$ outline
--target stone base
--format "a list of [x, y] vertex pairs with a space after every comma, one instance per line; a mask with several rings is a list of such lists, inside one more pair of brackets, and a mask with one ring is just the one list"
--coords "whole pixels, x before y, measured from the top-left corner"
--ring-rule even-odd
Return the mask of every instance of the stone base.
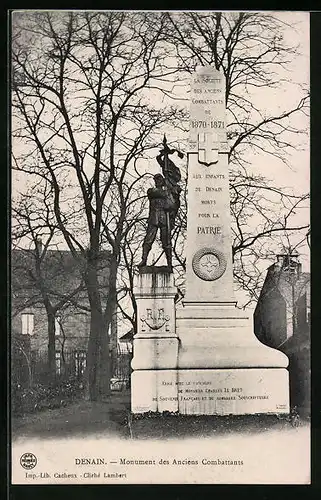
[[288, 364], [288, 358], [284, 353], [263, 344], [258, 340], [253, 331], [252, 320], [247, 313], [239, 310], [232, 302], [220, 303], [210, 302], [206, 303], [184, 303], [184, 307], [176, 307], [176, 333], [180, 341], [177, 368], [182, 370], [189, 369], [223, 369], [286, 368]]
[[132, 373], [131, 380], [131, 409], [133, 413], [158, 412], [177, 412], [181, 414], [208, 415], [223, 415], [270, 414], [289, 413], [289, 382], [288, 371], [283, 368], [269, 368], [257, 369], [246, 369], [162, 370], [137, 370]]
[[131, 363], [132, 370], [145, 370], [172, 369], [177, 367], [178, 359], [179, 339], [170, 333], [166, 336], [150, 337], [147, 335], [135, 335], [134, 340], [134, 356]]

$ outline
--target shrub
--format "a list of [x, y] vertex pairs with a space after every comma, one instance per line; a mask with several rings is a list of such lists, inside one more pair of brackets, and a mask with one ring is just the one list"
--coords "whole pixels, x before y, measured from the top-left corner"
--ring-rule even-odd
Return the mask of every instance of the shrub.
[[18, 384], [13, 384], [12, 389], [12, 410], [14, 415], [21, 415], [45, 409], [52, 409], [64, 406], [76, 399], [79, 399], [83, 394], [83, 384], [73, 377], [65, 380], [58, 380], [47, 385], [38, 383], [29, 388], [24, 388]]

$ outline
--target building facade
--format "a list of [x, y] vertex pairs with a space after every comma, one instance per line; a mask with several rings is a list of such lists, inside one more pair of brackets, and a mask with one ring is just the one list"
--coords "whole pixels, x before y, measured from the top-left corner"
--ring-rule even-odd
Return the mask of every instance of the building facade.
[[[55, 353], [56, 375], [62, 377], [73, 377], [82, 378], [86, 368], [88, 342], [90, 331], [90, 312], [87, 294], [79, 268], [69, 251], [53, 250], [47, 250], [45, 255], [41, 255], [38, 247], [38, 252], [34, 250], [13, 250], [11, 260], [11, 306], [12, 318], [11, 322], [12, 372], [13, 380], [22, 385], [29, 385], [36, 381], [45, 382], [48, 378], [48, 302], [54, 311], [55, 335]], [[101, 258], [99, 275], [100, 291], [103, 299], [107, 299], [108, 291], [109, 261], [109, 254], [104, 252]], [[112, 337], [116, 338], [117, 332], [114, 331]]]

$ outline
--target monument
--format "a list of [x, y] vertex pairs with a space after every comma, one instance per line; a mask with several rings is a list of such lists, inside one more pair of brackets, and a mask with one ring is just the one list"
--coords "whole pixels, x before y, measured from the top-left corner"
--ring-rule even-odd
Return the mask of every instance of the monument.
[[[134, 355], [132, 363], [132, 412], [137, 413], [170, 411], [185, 414], [206, 414], [221, 415], [232, 414], [289, 413], [289, 402], [288, 359], [283, 353], [261, 344], [254, 334], [251, 318], [236, 307], [233, 288], [232, 249], [225, 100], [225, 83], [223, 74], [211, 67], [201, 67], [194, 75], [191, 86], [190, 127], [188, 162], [187, 238], [185, 248], [187, 264], [186, 273], [186, 293], [181, 303], [175, 307], [174, 298], [176, 293], [171, 266], [171, 258], [166, 253], [168, 266], [159, 268], [148, 266], [143, 258], [134, 290], [138, 309], [138, 327], [134, 339]], [[171, 246], [163, 237], [163, 248]], [[171, 222], [167, 224], [167, 236], [170, 235]], [[165, 179], [168, 161], [165, 153]], [[166, 179], [168, 190], [171, 185]]]

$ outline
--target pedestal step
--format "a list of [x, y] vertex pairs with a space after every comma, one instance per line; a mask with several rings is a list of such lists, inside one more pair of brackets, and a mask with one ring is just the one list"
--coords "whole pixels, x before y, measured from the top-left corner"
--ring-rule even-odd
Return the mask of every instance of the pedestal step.
[[202, 303], [198, 305], [193, 305], [177, 308], [176, 313], [176, 333], [180, 340], [178, 362], [178, 368], [183, 369], [191, 368], [195, 369], [206, 368], [286, 368], [288, 364], [288, 359], [286, 355], [261, 343], [254, 334], [252, 322], [247, 314], [239, 310], [231, 303]]

